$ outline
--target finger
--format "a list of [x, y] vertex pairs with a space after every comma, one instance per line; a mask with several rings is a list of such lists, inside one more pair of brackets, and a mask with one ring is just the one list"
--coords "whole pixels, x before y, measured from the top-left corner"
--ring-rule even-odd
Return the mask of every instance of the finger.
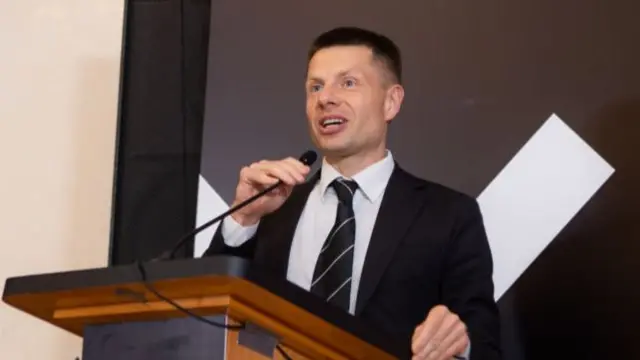
[[272, 185], [278, 182], [279, 180], [278, 178], [270, 175], [266, 172], [256, 168], [252, 167], [246, 167], [242, 169], [240, 176], [241, 180], [242, 181], [255, 187], [260, 187]]
[[287, 159], [277, 163], [288, 171], [299, 183], [303, 183], [305, 180], [306, 172], [304, 168], [304, 165], [300, 164], [297, 160], [293, 159]]
[[431, 360], [439, 359], [443, 356], [444, 352], [448, 348], [443, 345], [443, 341], [455, 330], [458, 324], [461, 324], [459, 317], [455, 314], [448, 312], [445, 316], [440, 326], [436, 332], [428, 342], [424, 348], [423, 352], [420, 354], [423, 358]]
[[270, 176], [275, 177], [282, 181], [288, 185], [296, 185], [298, 182], [295, 177], [295, 176], [291, 174], [287, 167], [284, 167], [282, 163], [270, 162], [264, 161], [252, 165], [252, 168], [264, 172]]
[[278, 161], [276, 162], [270, 163], [266, 169], [268, 171], [274, 171], [278, 172], [278, 177], [283, 176], [287, 176], [291, 179], [291, 183], [288, 179], [281, 178], [285, 183], [290, 185], [294, 185], [305, 182], [305, 177], [297, 167], [289, 162], [285, 161]]
[[276, 188], [272, 194], [274, 196], [278, 197], [282, 196], [287, 197], [291, 194], [293, 188], [294, 187], [289, 185], [283, 184], [283, 185]]
[[[422, 333], [422, 329], [424, 328], [424, 322], [422, 323], [420, 323], [414, 330], [411, 341], [412, 345], [417, 343], [417, 340], [421, 333]], [[416, 353], [417, 352], [413, 351], [414, 355], [412, 358], [412, 360], [419, 360], [419, 358]]]
[[299, 170], [301, 174], [306, 175], [310, 171], [310, 167], [304, 164], [300, 161], [294, 158], [290, 157], [283, 160], [286, 162], [292, 165]]
[[451, 359], [454, 355], [462, 353], [465, 347], [468, 340], [466, 327], [463, 322], [458, 320], [454, 324], [450, 329], [448, 333], [442, 340], [439, 347], [441, 358], [435, 357], [435, 359], [440, 359], [447, 360]]
[[452, 336], [444, 341], [447, 343], [445, 348], [443, 343], [443, 348], [445, 349], [443, 359], [447, 360], [451, 359], [456, 355], [462, 354], [465, 351], [469, 344], [469, 339], [466, 332], [466, 327], [462, 327], [462, 330], [458, 330], [450, 335]]
[[275, 163], [273, 169], [276, 171], [281, 171], [288, 176], [291, 181], [287, 179], [281, 179], [288, 185], [295, 185], [305, 182], [305, 177], [298, 170], [298, 169], [291, 165], [284, 162], [280, 162], [276, 164]]
[[422, 323], [421, 323], [415, 328], [413, 333], [411, 342], [414, 343], [420, 334], [424, 326], [424, 322]]
[[[414, 354], [419, 354], [424, 351], [429, 341], [435, 334], [439, 328], [448, 310], [445, 306], [437, 305], [431, 309], [426, 319], [423, 324], [422, 328], [419, 333], [416, 340], [412, 342], [412, 350]], [[431, 349], [427, 349], [429, 353]]]

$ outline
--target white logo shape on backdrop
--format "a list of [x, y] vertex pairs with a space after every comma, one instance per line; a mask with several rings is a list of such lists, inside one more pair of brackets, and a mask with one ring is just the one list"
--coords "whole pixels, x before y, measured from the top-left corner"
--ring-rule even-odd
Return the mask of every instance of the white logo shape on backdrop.
[[[613, 173], [614, 169], [557, 116], [553, 113], [479, 196], [477, 200], [481, 209], [494, 260], [495, 299], [499, 299], [597, 191]], [[197, 214], [197, 227], [230, 208], [204, 178], [200, 175]], [[194, 256], [199, 257], [206, 250], [217, 228], [217, 223], [195, 237]]]

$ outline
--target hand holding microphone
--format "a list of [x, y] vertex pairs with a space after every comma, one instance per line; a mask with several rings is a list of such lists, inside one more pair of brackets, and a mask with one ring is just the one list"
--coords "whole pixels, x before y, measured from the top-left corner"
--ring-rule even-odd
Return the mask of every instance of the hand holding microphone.
[[264, 216], [278, 209], [288, 198], [294, 186], [305, 182], [305, 178], [310, 171], [310, 164], [314, 162], [307, 157], [303, 155], [300, 160], [291, 157], [281, 160], [271, 161], [265, 160], [254, 163], [241, 170], [232, 207], [237, 205], [273, 186], [278, 186], [231, 215], [235, 221], [245, 226], [256, 224]]
[[236, 191], [235, 199], [230, 209], [183, 236], [173, 248], [162, 254], [153, 260], [173, 259], [177, 251], [188, 241], [192, 240], [196, 234], [230, 215], [240, 224], [248, 225], [257, 223], [261, 217], [276, 210], [286, 201], [294, 186], [305, 181], [305, 176], [309, 173], [310, 167], [317, 160], [317, 155], [314, 151], [308, 150], [298, 160], [291, 158], [278, 161], [262, 161], [241, 170], [240, 179]]

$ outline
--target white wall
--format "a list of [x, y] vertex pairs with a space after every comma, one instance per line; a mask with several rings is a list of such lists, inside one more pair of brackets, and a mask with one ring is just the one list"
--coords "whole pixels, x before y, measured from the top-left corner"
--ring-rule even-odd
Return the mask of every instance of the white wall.
[[[21, 0], [0, 2], [0, 292], [7, 277], [26, 274], [105, 266], [107, 259], [121, 45], [124, 2], [116, 0]], [[2, 303], [0, 307], [0, 359], [73, 359], [81, 354], [80, 339], [37, 320]]]

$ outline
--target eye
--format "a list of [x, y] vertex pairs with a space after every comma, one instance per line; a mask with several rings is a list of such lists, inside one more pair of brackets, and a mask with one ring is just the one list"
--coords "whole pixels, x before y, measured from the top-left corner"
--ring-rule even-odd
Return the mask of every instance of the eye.
[[309, 91], [312, 92], [316, 92], [320, 90], [321, 89], [321, 85], [319, 84], [313, 84], [309, 86]]
[[345, 79], [344, 84], [345, 87], [350, 88], [355, 86], [356, 85], [356, 81], [354, 79], [348, 78], [349, 79]]

